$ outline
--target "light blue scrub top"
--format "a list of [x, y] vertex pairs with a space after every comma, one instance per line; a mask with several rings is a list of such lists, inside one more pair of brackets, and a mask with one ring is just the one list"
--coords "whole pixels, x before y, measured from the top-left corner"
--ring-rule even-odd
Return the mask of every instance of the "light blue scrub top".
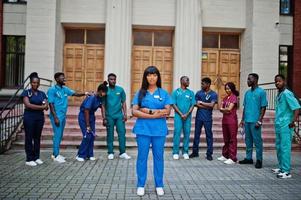
[[[181, 112], [182, 114], [186, 114], [190, 110], [191, 106], [196, 104], [194, 93], [194, 92], [187, 88], [188, 89], [183, 90], [182, 88], [177, 88], [179, 89], [174, 90], [172, 94], [172, 98], [173, 102]], [[178, 113], [176, 112], [174, 113], [178, 115]]]
[[253, 91], [250, 89], [245, 93], [243, 105], [244, 107], [244, 120], [245, 122], [254, 123], [258, 121], [260, 116], [261, 110], [262, 107], [266, 107], [268, 104], [265, 90], [259, 87], [258, 87], [253, 90]]
[[276, 124], [282, 126], [287, 126], [292, 122], [294, 115], [294, 110], [300, 109], [300, 105], [299, 103], [292, 92], [287, 89], [285, 89], [285, 90], [278, 94], [276, 98], [277, 98], [276, 103], [275, 123]]
[[[72, 96], [75, 92], [75, 91], [71, 89], [66, 86], [63, 86], [61, 87], [57, 85], [50, 87], [47, 93], [48, 98], [48, 102], [53, 104], [55, 109], [56, 114], [60, 116], [62, 115], [66, 115], [67, 110], [68, 106], [68, 96]], [[51, 112], [50, 111], [50, 116], [52, 116]]]
[[[138, 135], [155, 136], [165, 136], [168, 134], [168, 130], [165, 116], [164, 118], [150, 119], [143, 118], [139, 118], [137, 119], [133, 129], [133, 133]], [[159, 88], [152, 94], [147, 91], [146, 96], [142, 99], [141, 104], [141, 108], [158, 109], [164, 109], [166, 105], [170, 105], [172, 104], [172, 100], [168, 93], [168, 92], [161, 88]], [[139, 90], [135, 95], [133, 101], [132, 100], [132, 105], [138, 105]]]

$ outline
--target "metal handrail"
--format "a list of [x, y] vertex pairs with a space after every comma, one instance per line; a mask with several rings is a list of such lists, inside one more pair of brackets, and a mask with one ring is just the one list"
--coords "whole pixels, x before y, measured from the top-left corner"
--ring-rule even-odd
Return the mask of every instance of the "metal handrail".
[[[22, 91], [29, 88], [29, 77], [27, 77], [12, 96], [10, 98], [3, 108], [0, 113], [0, 154], [8, 150], [11, 143], [14, 135], [19, 128], [21, 126], [24, 113], [24, 107], [19, 95]], [[44, 86], [49, 87], [52, 85], [52, 80], [47, 79], [43, 78], [40, 78], [40, 80], [48, 82], [48, 84], [40, 84], [40, 86]]]
[[275, 102], [278, 93], [278, 89], [276, 87], [274, 82], [269, 82], [265, 83], [262, 83], [257, 85], [263, 87], [264, 91], [265, 90], [267, 95], [268, 105], [266, 109], [269, 110], [275, 110], [276, 100]]

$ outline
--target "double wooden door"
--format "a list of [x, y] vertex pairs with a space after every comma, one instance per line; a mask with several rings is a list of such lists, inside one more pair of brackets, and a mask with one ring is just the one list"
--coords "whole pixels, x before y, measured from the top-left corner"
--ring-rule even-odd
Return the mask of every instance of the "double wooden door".
[[152, 65], [157, 67], [160, 71], [162, 83], [162, 88], [166, 89], [168, 92], [172, 92], [173, 70], [173, 51], [172, 47], [142, 46], [133, 46], [132, 55], [132, 74], [131, 93], [132, 97], [141, 87], [142, 79], [145, 68]]
[[[63, 67], [66, 79], [66, 85], [72, 89], [79, 92], [90, 91], [96, 91], [99, 84], [103, 81], [104, 67], [104, 45], [97, 45], [75, 44], [65, 44], [64, 49], [64, 65]], [[80, 98], [76, 97], [71, 97], [69, 101], [69, 105], [80, 105], [84, 97]]]
[[236, 86], [236, 87], [239, 92], [240, 74], [240, 54], [239, 50], [235, 51], [236, 50], [230, 50], [208, 49], [203, 49], [202, 54], [202, 63], [201, 78], [208, 77], [212, 80], [211, 89], [218, 93], [218, 100], [219, 104], [226, 95], [224, 87], [227, 82], [233, 82]]

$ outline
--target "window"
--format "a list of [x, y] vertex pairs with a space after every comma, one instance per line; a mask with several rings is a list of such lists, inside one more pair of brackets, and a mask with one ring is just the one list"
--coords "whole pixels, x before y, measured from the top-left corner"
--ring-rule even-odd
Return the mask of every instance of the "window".
[[292, 15], [292, 1], [290, 0], [280, 0], [280, 15]]
[[86, 29], [66, 29], [65, 32], [65, 43], [72, 44], [104, 44], [105, 42], [105, 31], [102, 29], [94, 29], [90, 30]]
[[230, 49], [240, 49], [240, 37], [238, 34], [234, 33], [213, 33], [205, 32], [203, 33], [202, 44], [202, 48], [211, 48]]
[[25, 46], [25, 36], [4, 36], [4, 68], [5, 66], [4, 72], [5, 70], [4, 86], [10, 88], [16, 87], [22, 84], [22, 83], [24, 79], [24, 68]]
[[203, 48], [218, 48], [219, 44], [219, 35], [217, 34], [203, 34], [203, 38], [202, 43]]
[[285, 76], [288, 81], [289, 75], [289, 73], [291, 65], [291, 59], [292, 55], [291, 46], [280, 46], [279, 49], [279, 74], [281, 74]]
[[3, 2], [8, 3], [27, 3], [27, 0], [6, 0]]
[[153, 46], [170, 47], [172, 46], [173, 38], [173, 32], [171, 31], [148, 31], [138, 30], [134, 30], [133, 33], [133, 43], [134, 45], [143, 46]]

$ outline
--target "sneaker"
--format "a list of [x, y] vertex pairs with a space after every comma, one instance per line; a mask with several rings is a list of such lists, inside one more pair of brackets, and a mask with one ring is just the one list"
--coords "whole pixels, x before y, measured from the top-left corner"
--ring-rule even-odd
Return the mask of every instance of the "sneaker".
[[192, 152], [189, 156], [189, 158], [192, 158], [199, 157], [199, 154], [193, 153]]
[[25, 164], [32, 167], [35, 166], [37, 166], [37, 163], [33, 161], [28, 161], [30, 162], [26, 162]]
[[262, 161], [261, 160], [257, 160], [255, 166], [255, 168], [259, 169], [262, 168]]
[[159, 196], [163, 196], [164, 195], [164, 191], [162, 187], [157, 187], [156, 190], [157, 195]]
[[277, 174], [277, 178], [285, 179], [289, 178], [292, 178], [292, 175], [290, 173], [285, 172]]
[[228, 164], [229, 165], [237, 163], [235, 162], [231, 159], [230, 158], [228, 159], [225, 161], [224, 160], [224, 164]]
[[[61, 159], [65, 160], [66, 158], [64, 156], [60, 155], [56, 156], [61, 158], [59, 159]], [[55, 156], [53, 155], [51, 155], [51, 159], [54, 160], [55, 158]]]
[[132, 158], [126, 153], [124, 153], [120, 155], [119, 158], [126, 159], [126, 160]]
[[206, 158], [208, 161], [212, 161], [213, 159], [213, 157], [211, 155], [209, 156], [210, 155], [206, 156]]
[[179, 155], [178, 154], [174, 154], [173, 157], [174, 160], [178, 160], [179, 159]]
[[59, 163], [65, 163], [66, 162], [64, 158], [63, 160], [63, 157], [59, 155], [52, 160], [55, 161]]
[[109, 161], [110, 160], [114, 159], [114, 154], [109, 154], [108, 157]]
[[76, 156], [76, 160], [80, 162], [81, 162], [85, 161], [84, 158], [82, 158], [78, 156]]
[[37, 159], [36, 161], [35, 159], [35, 163], [40, 165], [44, 163], [43, 162], [41, 159]]
[[227, 157], [221, 156], [216, 159], [220, 161], [225, 161], [229, 159], [225, 158]]
[[145, 190], [144, 187], [138, 187], [137, 190], [137, 195], [139, 196], [143, 196], [145, 194]]
[[281, 173], [281, 169], [279, 168], [274, 168], [276, 169], [271, 169], [271, 170], [274, 174], [278, 174]]
[[244, 158], [246, 159], [239, 161], [239, 164], [253, 164], [253, 159], [248, 159]]
[[189, 156], [186, 152], [184, 155], [183, 153], [183, 158], [186, 160], [190, 159], [189, 158]]
[[89, 160], [94, 161], [97, 159], [94, 157], [89, 157]]

